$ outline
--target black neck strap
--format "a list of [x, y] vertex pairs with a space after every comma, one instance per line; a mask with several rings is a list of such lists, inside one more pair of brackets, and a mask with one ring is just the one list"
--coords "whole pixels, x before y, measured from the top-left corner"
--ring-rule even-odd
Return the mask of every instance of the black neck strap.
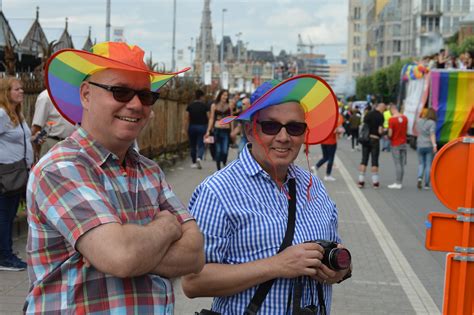
[[[286, 232], [283, 240], [277, 253], [279, 253], [292, 244], [294, 233], [295, 228], [296, 208], [296, 187], [295, 178], [288, 179], [289, 192], [290, 198], [288, 208], [288, 220]], [[264, 283], [260, 284], [258, 288], [246, 309], [244, 313], [246, 315], [252, 315], [257, 314], [261, 306], [273, 284], [275, 280], [275, 278]]]

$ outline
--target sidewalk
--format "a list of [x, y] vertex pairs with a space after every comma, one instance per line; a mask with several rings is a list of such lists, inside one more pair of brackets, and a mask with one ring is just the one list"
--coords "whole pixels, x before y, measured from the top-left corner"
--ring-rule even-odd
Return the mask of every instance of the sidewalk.
[[[434, 304], [437, 308], [434, 314], [438, 313], [442, 306], [444, 266], [444, 254], [428, 252], [424, 248], [424, 221], [428, 212], [443, 209], [431, 191], [416, 191], [416, 155], [410, 148], [404, 188], [399, 191], [392, 191], [385, 187], [393, 182], [394, 174], [391, 153], [381, 153], [381, 189], [375, 190], [369, 188], [359, 191], [354, 190], [358, 164], [360, 160], [360, 152], [350, 152], [348, 139], [343, 139], [338, 143], [337, 160], [333, 175], [337, 178], [336, 182], [325, 183], [329, 193], [338, 206], [339, 212], [339, 232], [346, 246], [351, 250], [354, 268], [353, 277], [342, 284], [334, 286], [333, 304], [331, 314], [421, 314], [430, 312], [423, 311]], [[208, 157], [202, 162], [203, 170], [191, 169], [189, 159], [165, 170], [167, 179], [180, 199], [186, 204], [195, 187], [206, 177], [215, 171], [215, 163]], [[0, 314], [20, 314], [25, 296], [28, 290], [27, 272], [0, 272]], [[176, 306], [175, 314], [190, 314], [202, 308], [209, 308], [212, 299], [208, 298], [188, 299], [183, 295], [179, 280], [175, 280]], [[318, 145], [310, 148], [310, 164], [313, 165], [320, 155], [321, 150]], [[374, 225], [375, 219], [367, 219], [367, 212], [366, 208], [373, 208], [380, 219], [379, 225]], [[19, 250], [22, 257], [26, 257], [24, 253], [26, 238], [24, 237], [15, 242], [15, 248]], [[393, 248], [388, 249], [380, 244], [392, 244], [385, 239], [393, 239], [403, 255], [397, 254]], [[304, 155], [302, 151], [296, 163], [307, 168]], [[374, 226], [379, 227], [381, 221], [386, 228], [385, 232], [374, 231]], [[235, 158], [237, 150], [231, 149], [229, 159]], [[414, 273], [419, 281], [417, 286], [410, 277]], [[364, 207], [359, 206], [365, 197], [368, 202]], [[404, 258], [408, 266], [400, 263]], [[322, 168], [320, 176], [325, 175]], [[413, 273], [405, 271], [411, 268]]]

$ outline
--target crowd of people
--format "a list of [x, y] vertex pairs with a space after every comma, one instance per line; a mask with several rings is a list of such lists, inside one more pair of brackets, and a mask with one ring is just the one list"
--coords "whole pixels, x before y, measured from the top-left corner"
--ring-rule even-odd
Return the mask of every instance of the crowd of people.
[[[403, 109], [392, 103], [387, 104], [383, 103], [369, 104], [364, 109], [362, 114], [357, 106], [353, 106], [350, 101], [347, 105], [342, 106], [340, 110], [344, 118], [345, 136], [351, 139], [352, 152], [361, 150], [362, 154], [357, 184], [360, 189], [366, 187], [366, 172], [370, 161], [371, 185], [376, 189], [380, 188], [379, 171], [379, 160], [381, 151], [391, 152], [394, 164], [395, 176], [394, 183], [386, 186], [391, 189], [403, 189], [404, 168], [407, 162], [408, 138], [408, 119], [403, 113]], [[416, 120], [417, 135], [416, 140], [416, 149], [418, 157], [418, 164], [417, 185], [418, 189], [430, 190], [430, 171], [434, 155], [437, 151], [436, 132], [436, 111], [431, 108], [425, 108]], [[367, 129], [367, 139], [360, 139], [360, 133], [365, 124]]]
[[421, 59], [424, 65], [431, 69], [449, 69], [470, 70], [474, 69], [474, 65], [473, 56], [474, 52], [470, 51], [461, 52], [458, 56], [451, 54], [445, 49], [440, 49], [440, 52], [430, 55], [425, 56]]

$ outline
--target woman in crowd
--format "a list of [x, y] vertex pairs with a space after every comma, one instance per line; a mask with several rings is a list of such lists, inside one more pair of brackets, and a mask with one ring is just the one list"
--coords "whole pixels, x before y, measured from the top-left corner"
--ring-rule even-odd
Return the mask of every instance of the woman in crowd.
[[437, 151], [436, 134], [436, 113], [432, 107], [424, 110], [422, 117], [417, 123], [417, 129], [419, 134], [417, 138], [417, 149], [419, 165], [418, 168], [418, 178], [417, 185], [418, 189], [422, 189], [423, 183], [423, 174], [424, 176], [424, 189], [430, 189], [430, 175], [431, 165], [434, 155]]
[[[10, 164], [26, 158], [28, 167], [30, 167], [33, 159], [33, 154], [30, 140], [31, 136], [30, 130], [22, 114], [23, 89], [20, 81], [14, 77], [0, 79], [0, 145], [1, 149], [0, 160], [0, 164]], [[0, 270], [20, 271], [26, 268], [27, 264], [15, 255], [12, 248], [12, 232], [13, 222], [16, 215], [20, 200], [24, 193], [24, 191], [11, 193], [0, 193]]]
[[231, 110], [229, 104], [229, 94], [227, 90], [221, 90], [218, 94], [214, 102], [211, 106], [208, 126], [205, 138], [212, 134], [214, 136], [215, 146], [215, 158], [217, 170], [220, 170], [222, 166], [225, 166], [227, 162], [228, 153], [230, 142], [231, 127], [227, 124], [222, 125], [218, 122], [223, 118], [231, 115]]

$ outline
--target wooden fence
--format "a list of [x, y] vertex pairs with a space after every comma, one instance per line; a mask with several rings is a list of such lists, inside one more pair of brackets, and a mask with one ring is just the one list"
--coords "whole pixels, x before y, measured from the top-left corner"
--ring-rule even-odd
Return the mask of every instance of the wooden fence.
[[[165, 87], [160, 90], [160, 98], [153, 107], [154, 117], [151, 118], [149, 122], [140, 135], [138, 141], [141, 153], [150, 158], [158, 159], [162, 162], [171, 160], [172, 164], [177, 158], [181, 158], [186, 152], [188, 141], [186, 119], [187, 115], [186, 108], [189, 103], [193, 98], [195, 89], [199, 87], [191, 80], [183, 78], [171, 80]], [[27, 121], [30, 126], [34, 113], [34, 108], [37, 96], [44, 88], [44, 84], [32, 77], [21, 76], [25, 92], [23, 106], [23, 111]]]

